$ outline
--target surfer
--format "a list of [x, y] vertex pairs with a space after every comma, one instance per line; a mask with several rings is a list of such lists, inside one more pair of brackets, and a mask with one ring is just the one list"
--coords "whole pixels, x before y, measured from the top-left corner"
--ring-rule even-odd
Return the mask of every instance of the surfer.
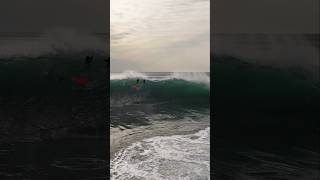
[[86, 56], [85, 62], [88, 67], [90, 67], [93, 60], [93, 56]]
[[147, 83], [146, 82], [145, 78], [143, 81], [143, 84]]
[[139, 81], [139, 79], [137, 79], [136, 81], [136, 85], [135, 83], [132, 87], [133, 90], [138, 91], [140, 90]]
[[105, 58], [104, 60], [107, 64], [108, 66], [110, 61], [110, 56], [109, 58]]
[[87, 87], [87, 86], [89, 83], [89, 79], [87, 77], [83, 76], [76, 76], [72, 78], [72, 79], [77, 86], [82, 87]]
[[133, 90], [138, 91], [140, 90], [140, 87], [137, 85], [133, 85], [132, 89], [133, 87]]

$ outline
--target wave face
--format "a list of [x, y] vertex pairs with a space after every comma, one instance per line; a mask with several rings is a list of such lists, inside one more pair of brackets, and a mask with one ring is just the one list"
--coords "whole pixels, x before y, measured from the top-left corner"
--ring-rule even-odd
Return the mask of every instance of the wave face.
[[10, 95], [15, 96], [24, 95], [28, 95], [38, 96], [42, 94], [46, 94], [50, 92], [52, 94], [65, 94], [70, 93], [74, 85], [72, 78], [76, 76], [88, 76], [93, 86], [97, 86], [97, 84], [106, 84], [106, 78], [105, 74], [107, 70], [105, 57], [95, 54], [93, 55], [94, 59], [92, 64], [89, 68], [85, 62], [86, 55], [74, 54], [65, 55], [61, 54], [59, 55], [45, 56], [37, 58], [26, 57], [17, 59], [0, 60], [0, 78], [1, 86], [6, 87], [1, 89], [0, 90], [1, 95], [6, 96]]
[[[213, 90], [213, 94], [216, 118], [223, 118], [223, 120], [218, 120], [219, 127], [215, 133], [236, 137], [235, 133], [243, 132], [257, 134], [274, 134], [276, 133], [283, 134], [288, 131], [294, 135], [310, 133], [308, 127], [316, 127], [317, 120], [311, 117], [317, 114], [317, 107], [319, 107], [319, 99], [320, 95], [319, 82], [309, 77], [300, 69], [293, 69], [277, 68], [270, 66], [264, 66], [245, 62], [244, 60], [225, 56], [227, 57], [216, 57], [214, 66], [212, 67], [215, 86]], [[288, 121], [295, 125], [288, 129]], [[269, 131], [266, 125], [273, 127], [273, 131]], [[246, 130], [241, 130], [241, 127]], [[242, 119], [241, 116], [246, 117]]]
[[[230, 56], [223, 57], [215, 57], [215, 64], [212, 68], [215, 82], [214, 94], [217, 95], [215, 103], [225, 103], [230, 109], [230, 105], [238, 106], [234, 109], [238, 109], [244, 105], [249, 105], [253, 107], [247, 109], [262, 107], [260, 108], [267, 108], [270, 113], [270, 109], [291, 107], [296, 106], [300, 108], [304, 105], [316, 103], [316, 100], [319, 96], [319, 85], [317, 80], [311, 78], [301, 69], [277, 68], [270, 66], [264, 66], [245, 62], [244, 60], [235, 58]], [[252, 105], [248, 103], [252, 101]]]
[[[104, 57], [94, 56], [91, 66], [85, 64], [86, 56], [52, 56], [48, 57], [35, 58], [29, 57], [6, 61], [0, 61], [0, 82], [1, 86], [0, 91], [0, 132], [1, 136], [0, 141], [23, 141], [27, 139], [31, 141], [39, 141], [49, 139], [56, 139], [68, 137], [74, 134], [80, 134], [92, 135], [92, 129], [101, 128], [105, 121], [105, 111], [107, 98], [106, 87], [107, 85], [106, 80], [107, 64]], [[87, 77], [89, 83], [84, 87], [77, 84], [74, 79], [78, 77]], [[98, 123], [100, 125], [93, 125]]]
[[116, 157], [111, 162], [111, 179], [115, 179], [119, 180], [126, 179], [184, 179], [188, 180], [195, 179], [209, 179], [210, 165], [210, 127], [193, 134], [185, 135], [163, 136], [159, 136], [143, 140], [144, 141], [137, 142], [117, 153]]
[[[110, 79], [111, 79], [110, 84], [111, 106], [123, 105], [130, 104], [141, 103], [166, 102], [170, 101], [181, 102], [188, 102], [192, 101], [195, 103], [200, 103], [209, 102], [210, 87], [210, 79], [208, 73], [140, 73], [132, 71], [128, 71], [123, 73], [117, 73], [111, 74]], [[135, 89], [136, 84], [140, 90]], [[137, 79], [139, 79], [139, 83], [137, 85]], [[145, 80], [145, 83], [142, 81]]]
[[221, 56], [231, 56], [243, 60], [248, 63], [252, 63], [261, 65], [277, 67], [278, 68], [299, 68], [305, 71], [314, 78], [318, 78], [319, 72], [319, 62], [320, 34], [215, 34], [211, 42], [215, 48], [211, 49], [215, 58]]
[[[316, 169], [320, 166], [312, 160], [319, 159], [318, 136], [319, 129], [318, 112], [320, 92], [319, 81], [311, 75], [301, 66], [294, 68], [280, 66], [284, 61], [279, 61], [279, 64], [271, 65], [260, 63], [258, 60], [271, 58], [263, 56], [261, 52], [257, 53], [254, 51], [248, 51], [248, 55], [253, 55], [252, 52], [261, 56], [254, 64], [249, 56], [242, 57], [232, 53], [227, 56], [222, 56], [214, 55], [214, 63], [212, 63], [211, 71], [214, 81], [213, 96], [214, 114], [213, 137], [215, 138], [214, 145], [215, 149], [214, 160], [216, 166], [213, 167], [213, 179], [219, 179], [315, 179], [315, 174], [319, 174]], [[297, 148], [301, 149], [307, 153], [297, 152]], [[270, 46], [273, 50], [278, 48]], [[296, 49], [289, 51], [294, 53]]]

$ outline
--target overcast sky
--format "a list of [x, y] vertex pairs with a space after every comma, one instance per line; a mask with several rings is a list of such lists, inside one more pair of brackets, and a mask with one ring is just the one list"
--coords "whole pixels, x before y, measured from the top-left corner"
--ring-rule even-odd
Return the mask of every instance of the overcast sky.
[[205, 72], [209, 71], [210, 41], [210, 7], [209, 0], [120, 0], [111, 0], [110, 26], [111, 34], [111, 46], [110, 50], [111, 58], [111, 72], [117, 72], [127, 70], [141, 71], [146, 72], [158, 72], [162, 71], [169, 72]]
[[[41, 32], [60, 27], [89, 32], [107, 32], [109, 28], [109, 18], [111, 18], [111, 71], [121, 71], [129, 69], [140, 71], [209, 71], [209, 0], [87, 0], [0, 0], [0, 33], [7, 32]], [[211, 14], [212, 32], [218, 33], [319, 33], [319, 0], [211, 0]], [[109, 12], [109, 1], [112, 6]]]

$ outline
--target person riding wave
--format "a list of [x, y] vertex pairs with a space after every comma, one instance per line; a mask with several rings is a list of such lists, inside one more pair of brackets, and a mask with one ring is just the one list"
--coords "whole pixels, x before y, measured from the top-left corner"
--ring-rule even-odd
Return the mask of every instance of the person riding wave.
[[139, 79], [137, 79], [136, 81], [136, 85], [135, 83], [132, 87], [133, 90], [138, 91], [140, 90], [139, 81]]

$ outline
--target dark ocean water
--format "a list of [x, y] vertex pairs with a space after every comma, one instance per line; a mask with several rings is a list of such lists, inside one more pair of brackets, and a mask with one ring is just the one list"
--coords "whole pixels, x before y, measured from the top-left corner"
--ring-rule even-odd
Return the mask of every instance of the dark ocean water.
[[303, 180], [307, 179], [314, 180], [320, 178], [320, 134], [319, 113], [320, 100], [319, 61], [319, 34], [272, 34], [268, 33], [252, 34], [248, 33], [236, 34], [213, 34], [211, 41], [212, 52], [211, 56], [211, 77], [214, 83], [212, 88], [213, 120], [211, 124], [213, 142], [212, 147], [213, 179], [222, 180]]
[[[210, 171], [209, 169], [210, 149], [210, 113], [209, 109], [210, 79], [207, 73], [147, 73], [126, 72], [111, 74], [110, 90], [111, 134], [111, 179], [189, 179], [208, 179]], [[139, 91], [133, 88], [135, 85], [139, 86]]]
[[[105, 179], [107, 172], [106, 150], [107, 151], [106, 137], [107, 125], [106, 121], [107, 111], [107, 95], [106, 90], [107, 82], [106, 74], [108, 66], [106, 60], [104, 39], [91, 36], [79, 36], [74, 34], [55, 31], [48, 34], [30, 33], [0, 33], [0, 146], [0, 179], [75, 179]], [[89, 84], [85, 87], [81, 87], [74, 83], [74, 77], [87, 77]], [[94, 56], [91, 66], [85, 63], [85, 56]], [[88, 44], [84, 45], [84, 40]]]
[[[319, 81], [316, 75], [311, 78], [304, 68], [298, 69], [280, 68], [269, 65], [259, 65], [243, 58], [228, 56], [216, 57], [212, 68], [211, 77], [215, 82], [213, 87], [209, 87], [210, 79], [207, 73], [142, 73], [130, 72], [111, 74], [110, 92], [111, 170], [113, 179], [146, 179], [150, 177], [157, 179], [208, 179], [209, 173], [217, 180], [286, 179], [292, 180], [319, 179], [320, 155], [319, 141], [320, 133], [318, 117], [319, 102]], [[2, 48], [0, 60], [0, 77], [1, 85], [7, 88], [0, 88], [0, 179], [105, 179], [107, 166], [105, 158], [106, 148], [106, 98], [104, 73], [106, 65], [104, 57], [99, 54], [95, 55], [99, 60], [92, 65], [90, 70], [83, 64], [85, 56], [92, 50], [69, 54], [69, 49], [59, 48], [53, 51], [50, 44], [40, 53], [29, 49], [21, 56]], [[72, 82], [72, 76], [85, 75], [94, 82], [90, 88], [78, 88]], [[214, 117], [210, 123], [209, 88], [213, 90]], [[140, 91], [132, 89], [138, 78]], [[15, 49], [20, 43], [10, 44], [7, 49]], [[209, 162], [210, 156], [214, 172], [209, 172]], [[209, 147], [213, 148], [213, 154], [209, 154]], [[210, 144], [210, 137], [214, 143]], [[211, 130], [213, 137], [209, 136]]]
[[107, 163], [105, 155], [106, 147], [105, 138], [65, 138], [56, 141], [34, 142], [23, 142], [1, 143], [0, 148], [0, 179], [9, 180], [32, 179], [46, 179], [50, 180], [63, 179], [75, 179], [92, 180], [105, 179], [107, 172]]
[[213, 152], [212, 157], [213, 170], [212, 179], [234, 180], [276, 180], [280, 179], [291, 180], [315, 180], [320, 178], [320, 150], [319, 146], [320, 132], [318, 109], [320, 100], [320, 95], [319, 80], [307, 72], [301, 67], [297, 69], [286, 68], [282, 66], [253, 63], [248, 60], [237, 57], [229, 56], [215, 56], [211, 77], [214, 77], [213, 98], [213, 105], [214, 119], [211, 125], [213, 133]]

